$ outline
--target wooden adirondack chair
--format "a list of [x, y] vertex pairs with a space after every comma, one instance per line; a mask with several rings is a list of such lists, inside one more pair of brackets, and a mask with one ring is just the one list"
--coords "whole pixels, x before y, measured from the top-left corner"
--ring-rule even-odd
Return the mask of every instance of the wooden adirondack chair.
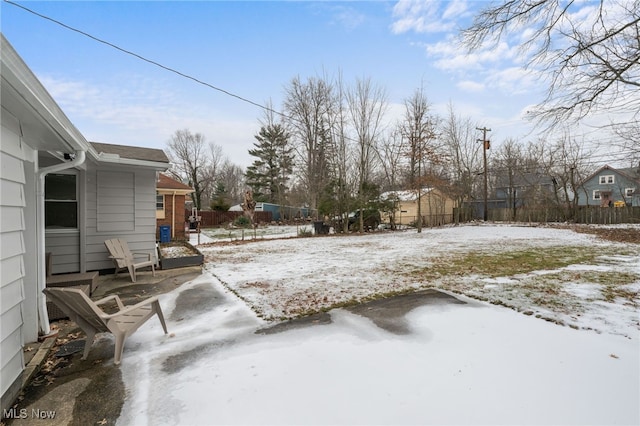
[[[136, 282], [136, 270], [145, 267], [151, 266], [153, 276], [155, 276], [156, 257], [151, 253], [131, 253], [126, 240], [120, 239], [112, 239], [104, 241], [105, 245], [115, 266], [115, 274], [116, 278], [120, 269], [128, 269], [132, 282]], [[143, 256], [147, 258], [144, 261], [136, 262], [134, 258], [136, 256]]]
[[[134, 305], [125, 306], [117, 295], [109, 296], [94, 302], [81, 290], [74, 288], [57, 287], [53, 288], [47, 288], [43, 290], [47, 297], [69, 316], [87, 335], [82, 359], [86, 359], [96, 334], [102, 332], [111, 332], [115, 338], [114, 364], [118, 365], [121, 361], [125, 340], [152, 316], [157, 315], [166, 334], [168, 333], [163, 314], [157, 297], [153, 297]], [[118, 311], [112, 314], [105, 313], [99, 306], [114, 299], [118, 307]]]

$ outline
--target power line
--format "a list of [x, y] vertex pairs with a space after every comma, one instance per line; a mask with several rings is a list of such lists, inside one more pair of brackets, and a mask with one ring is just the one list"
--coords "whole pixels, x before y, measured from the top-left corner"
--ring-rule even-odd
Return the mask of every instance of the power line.
[[[185, 73], [145, 57], [139, 54], [121, 47], [115, 44], [87, 33], [48, 16], [42, 14], [10, 0], [2, 0], [6, 3], [19, 8], [41, 18], [49, 21], [69, 30], [79, 34], [131, 56], [187, 79], [241, 101], [278, 115], [284, 118], [292, 121], [301, 122], [301, 121], [282, 112], [256, 102], [211, 84]], [[616, 140], [614, 135], [609, 139], [602, 138], [597, 141], [585, 141], [590, 144], [610, 143]], [[344, 136], [345, 140], [357, 142], [358, 141], [348, 136]], [[507, 124], [515, 121], [514, 120], [502, 122]], [[596, 128], [589, 133], [597, 131]]]
[[279, 115], [285, 118], [292, 119], [285, 114], [253, 101], [242, 96], [238, 95], [189, 75], [170, 67], [164, 65], [156, 61], [147, 58], [141, 55], [121, 47], [105, 40], [101, 39], [86, 32], [70, 26], [64, 23], [9, 0], [3, 0], [4, 2], [22, 9], [43, 19], [47, 20], [79, 34], [141, 60], [173, 73], [207, 87], [220, 92], [224, 94], [265, 110]]

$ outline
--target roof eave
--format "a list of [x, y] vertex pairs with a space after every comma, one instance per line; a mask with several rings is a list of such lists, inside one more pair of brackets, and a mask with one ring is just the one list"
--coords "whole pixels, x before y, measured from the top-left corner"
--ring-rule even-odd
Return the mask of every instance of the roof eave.
[[132, 166], [143, 167], [153, 169], [159, 171], [165, 171], [169, 169], [171, 165], [170, 163], [126, 158], [121, 157], [117, 155], [101, 153], [97, 155], [97, 161], [101, 163], [122, 165], [127, 166]]
[[52, 97], [4, 36], [0, 34], [1, 38], [2, 62], [2, 74], [3, 86], [7, 83], [6, 90], [10, 89], [23, 105], [31, 109], [40, 122], [39, 126], [45, 126], [56, 137], [58, 145], [51, 144], [51, 147], [45, 147], [52, 150], [87, 151], [90, 146], [88, 142], [67, 117]]

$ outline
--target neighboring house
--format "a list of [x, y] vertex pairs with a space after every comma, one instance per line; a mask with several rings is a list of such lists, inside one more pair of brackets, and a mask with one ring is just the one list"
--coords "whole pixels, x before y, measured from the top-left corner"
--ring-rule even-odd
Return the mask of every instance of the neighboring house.
[[[455, 206], [455, 201], [451, 198], [439, 190], [434, 188], [423, 188], [420, 195], [421, 213], [424, 226], [436, 226], [453, 222], [453, 210]], [[385, 212], [382, 217], [384, 222], [390, 222], [393, 216], [396, 225], [407, 225], [416, 223], [418, 216], [418, 191], [407, 190], [405, 191], [392, 191], [381, 194], [381, 199], [393, 201], [395, 206], [395, 210], [393, 215]]]
[[530, 206], [544, 204], [548, 204], [550, 200], [554, 200], [554, 182], [552, 177], [541, 173], [517, 173], [510, 176], [505, 172], [497, 175], [494, 182], [495, 192], [495, 198], [492, 199], [494, 207], [501, 208], [518, 208], [526, 205]]
[[605, 165], [593, 174], [583, 181], [578, 190], [578, 205], [583, 206], [589, 205], [594, 206], [640, 206], [640, 165], [637, 167], [616, 169], [610, 166]]
[[53, 273], [80, 272], [113, 268], [104, 245], [104, 240], [118, 237], [127, 239], [133, 251], [153, 251], [155, 247], [155, 230], [156, 173], [169, 168], [169, 161], [162, 150], [89, 143], [70, 121], [47, 91], [4, 37], [1, 34], [1, 67], [0, 222], [0, 375], [1, 409], [9, 408], [19, 393], [24, 366], [23, 345], [37, 340], [39, 334], [48, 334], [50, 330], [45, 298], [42, 292], [46, 284], [45, 253], [52, 252]]
[[186, 196], [194, 192], [194, 189], [164, 174], [160, 173], [156, 185], [156, 221], [158, 230], [157, 239], [160, 239], [159, 228], [164, 225], [171, 227], [171, 239], [185, 240], [185, 208]]

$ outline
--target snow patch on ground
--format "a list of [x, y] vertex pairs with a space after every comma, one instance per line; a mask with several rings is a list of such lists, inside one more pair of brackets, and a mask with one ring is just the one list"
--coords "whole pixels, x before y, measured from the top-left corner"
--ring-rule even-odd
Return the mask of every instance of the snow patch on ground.
[[[247, 302], [258, 314], [267, 319], [289, 318], [305, 313], [359, 300], [365, 300], [373, 296], [429, 287], [435, 287], [499, 304], [567, 325], [590, 328], [603, 332], [626, 335], [640, 327], [638, 317], [638, 281], [626, 287], [629, 293], [636, 292], [635, 297], [600, 300], [600, 305], [592, 309], [594, 299], [604, 299], [597, 289], [603, 289], [603, 283], [590, 283], [578, 277], [574, 281], [560, 274], [594, 272], [624, 272], [640, 275], [640, 250], [637, 245], [605, 242], [592, 235], [576, 233], [571, 230], [521, 226], [459, 226], [424, 230], [421, 234], [414, 231], [333, 237], [299, 238], [258, 242], [240, 245], [213, 245], [200, 248], [207, 258], [206, 269]], [[450, 277], [416, 277], [406, 272], [430, 266], [435, 259], [485, 250], [497, 253], [532, 248], [565, 247], [606, 248], [609, 252], [624, 251], [632, 254], [603, 256], [594, 264], [577, 264], [557, 269], [542, 270], [502, 277], [485, 277], [467, 270]]]
[[[640, 424], [640, 335], [638, 303], [639, 280], [624, 285], [606, 281], [607, 273], [640, 274], [640, 253], [637, 245], [609, 243], [567, 230], [506, 226], [466, 226], [411, 232], [261, 241], [253, 243], [200, 246], [208, 261], [205, 274], [160, 298], [171, 336], [163, 336], [159, 321], [149, 321], [127, 340], [121, 370], [127, 393], [119, 425], [308, 424], [550, 424]], [[405, 271], [426, 266], [436, 258], [478, 250], [508, 251], [533, 247], [558, 247], [598, 247], [614, 255], [597, 259], [594, 265], [582, 264], [507, 277], [487, 277], [472, 271], [462, 271], [450, 279], [408, 280]], [[406, 314], [409, 334], [395, 334], [378, 327], [370, 319], [340, 308], [328, 312], [331, 321], [266, 335], [255, 332], [274, 323], [265, 320], [390, 291], [432, 286], [454, 295], [467, 304], [424, 305]], [[215, 293], [215, 303], [198, 311], [181, 305], [182, 294], [195, 291]]]

